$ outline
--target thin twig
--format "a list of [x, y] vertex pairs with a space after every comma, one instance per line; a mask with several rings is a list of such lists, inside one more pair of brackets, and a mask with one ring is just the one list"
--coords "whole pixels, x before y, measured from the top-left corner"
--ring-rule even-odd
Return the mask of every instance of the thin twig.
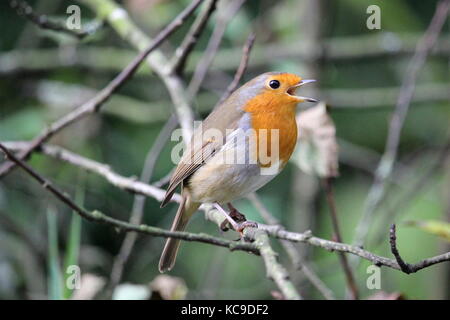
[[[395, 218], [399, 216], [401, 212], [406, 210], [405, 206], [409, 205], [416, 196], [429, 184], [431, 179], [438, 170], [439, 169], [445, 166], [446, 160], [450, 152], [450, 139], [438, 153], [436, 158], [430, 166], [430, 167], [424, 170], [424, 173], [417, 177], [417, 180], [410, 185], [408, 185], [408, 191], [400, 197], [399, 197], [397, 201], [383, 212], [384, 216], [380, 225], [383, 226], [389, 225]], [[380, 230], [379, 234], [374, 241], [375, 246], [376, 245], [382, 242], [384, 238], [383, 234]], [[404, 185], [403, 181], [399, 181]]]
[[193, 49], [202, 33], [205, 29], [207, 23], [212, 14], [216, 8], [216, 4], [218, 0], [208, 0], [204, 6], [203, 10], [197, 17], [184, 39], [181, 45], [177, 48], [171, 61], [171, 72], [181, 76], [183, 75], [184, 69], [188, 58]]
[[[38, 151], [57, 159], [64, 161], [98, 175], [103, 177], [114, 186], [124, 190], [154, 198], [159, 201], [163, 200], [165, 193], [165, 191], [151, 185], [138, 181], [134, 177], [128, 178], [120, 175], [113, 171], [108, 165], [89, 159], [58, 146], [49, 145], [43, 144]], [[6, 142], [4, 143], [9, 149], [16, 150], [28, 150], [30, 143], [26, 142]], [[174, 194], [175, 201], [179, 201], [179, 196]]]
[[[335, 296], [331, 289], [330, 290], [315, 273], [306, 261], [303, 262], [297, 249], [292, 242], [285, 240], [279, 241], [289, 256], [293, 265], [296, 270], [301, 270], [305, 276], [318, 291], [328, 300], [335, 300]], [[267, 209], [263, 204], [255, 192], [254, 194], [249, 195], [248, 198], [258, 211], [266, 223], [270, 225], [277, 225], [281, 227], [280, 223]]]
[[[343, 242], [339, 225], [336, 206], [332, 186], [331, 178], [327, 177], [322, 180], [326, 195], [328, 205], [329, 205], [331, 219], [334, 232], [334, 240], [338, 242]], [[355, 280], [353, 273], [348, 262], [347, 257], [342, 253], [338, 253], [340, 263], [344, 271], [346, 277], [347, 285], [350, 291], [352, 299], [356, 300], [359, 299], [358, 289]]]
[[[187, 7], [168, 25], [159, 33], [147, 48], [143, 51], [103, 89], [94, 97], [71, 112], [61, 118], [52, 124], [32, 141], [29, 147], [21, 152], [17, 157], [22, 160], [25, 159], [43, 143], [58, 132], [74, 122], [79, 120], [87, 115], [98, 111], [103, 104], [109, 99], [111, 95], [119, 89], [136, 71], [144, 59], [168, 37], [175, 31], [182, 26], [186, 19], [190, 16], [203, 0], [195, 0]], [[0, 167], [0, 177], [4, 176], [15, 167], [15, 163], [9, 162]]]
[[225, 9], [217, 14], [217, 21], [214, 29], [206, 49], [200, 61], [197, 65], [188, 87], [189, 97], [193, 98], [198, 92], [210, 66], [218, 50], [228, 24], [236, 14], [246, 0], [232, 0]]
[[278, 262], [278, 257], [276, 252], [272, 249], [268, 235], [264, 231], [255, 232], [253, 237], [255, 246], [258, 248], [260, 254], [264, 261], [268, 278], [272, 279], [277, 285], [283, 295], [284, 298], [290, 300], [298, 300], [302, 299], [301, 295], [298, 292], [293, 284], [289, 279], [289, 275], [285, 268]]
[[[172, 131], [176, 128], [177, 124], [176, 118], [173, 115], [167, 122], [158, 135], [153, 145], [148, 152], [143, 169], [141, 174], [140, 181], [144, 183], [149, 183], [153, 173], [156, 162]], [[137, 238], [137, 233], [133, 232], [129, 232], [125, 236], [120, 249], [113, 263], [112, 269], [108, 286], [108, 291], [112, 292], [119, 283], [121, 279], [125, 265], [132, 251]], [[146, 197], [140, 194], [135, 194], [134, 201], [129, 222], [136, 225], [140, 224], [143, 216]]]
[[386, 182], [387, 177], [392, 173], [397, 155], [401, 133], [410, 105], [415, 89], [418, 73], [425, 63], [430, 52], [436, 43], [437, 39], [448, 14], [450, 6], [450, 0], [441, 0], [437, 5], [434, 15], [429, 26], [417, 45], [415, 53], [410, 62], [405, 74], [394, 112], [391, 117], [385, 151], [380, 161], [376, 171], [376, 176], [366, 199], [364, 212], [357, 226], [354, 243], [357, 245], [363, 245], [369, 229], [373, 215], [380, 205], [385, 194]]
[[401, 256], [398, 250], [397, 246], [396, 225], [392, 223], [390, 230], [390, 238], [389, 236], [390, 241], [391, 251], [395, 258], [400, 268], [404, 273], [409, 274], [414, 273], [428, 266], [444, 261], [450, 261], [450, 251], [445, 254], [431, 258], [423, 260], [415, 264], [410, 264], [404, 261]]
[[229, 85], [224, 93], [216, 105], [217, 106], [221, 104], [224, 101], [235, 91], [247, 68], [250, 55], [255, 39], [255, 33], [251, 32], [247, 38], [246, 42], [243, 48], [243, 53], [240, 64], [234, 76], [233, 81]]
[[[172, 72], [170, 62], [161, 50], [156, 50], [146, 58], [147, 63], [163, 82], [171, 98], [173, 107], [178, 119], [178, 121], [182, 129], [183, 140], [187, 143], [191, 138], [193, 130], [194, 116], [186, 90], [185, 85], [180, 76]], [[125, 10], [113, 0], [78, 0], [84, 2], [106, 21], [124, 41], [128, 41], [133, 47], [140, 51], [145, 50], [148, 45], [152, 41], [132, 20]]]
[[9, 2], [12, 9], [16, 10], [17, 14], [24, 17], [34, 24], [40, 28], [64, 33], [77, 38], [82, 39], [88, 35], [92, 34], [92, 31], [78, 30], [72, 29], [68, 29], [64, 24], [52, 21], [45, 15], [40, 15], [35, 13], [33, 9], [26, 1], [20, 0], [10, 0]]
[[398, 264], [403, 272], [409, 274], [411, 273], [411, 268], [409, 264], [405, 263], [401, 257], [397, 248], [396, 239], [397, 241], [396, 234], [396, 225], [392, 223], [390, 230], [390, 241], [391, 251], [395, 258]]

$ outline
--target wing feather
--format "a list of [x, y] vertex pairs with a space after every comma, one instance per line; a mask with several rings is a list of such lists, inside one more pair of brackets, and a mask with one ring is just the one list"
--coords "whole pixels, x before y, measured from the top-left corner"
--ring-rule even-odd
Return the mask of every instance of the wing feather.
[[[161, 204], [161, 207], [165, 206], [170, 200], [179, 185], [194, 173], [210, 158], [216, 153], [225, 142], [226, 138], [227, 129], [235, 130], [239, 125], [239, 122], [245, 111], [235, 107], [238, 97], [235, 93], [230, 98], [225, 101], [221, 106], [217, 108], [203, 121], [202, 126], [195, 130], [193, 136], [173, 174], [166, 192], [165, 197]], [[215, 129], [217, 133], [221, 133], [222, 139], [212, 139], [211, 136], [203, 134], [209, 129]]]

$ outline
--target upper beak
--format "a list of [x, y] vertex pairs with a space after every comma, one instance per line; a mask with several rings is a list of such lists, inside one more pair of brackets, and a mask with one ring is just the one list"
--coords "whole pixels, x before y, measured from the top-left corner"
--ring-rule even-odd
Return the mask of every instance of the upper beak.
[[309, 79], [304, 79], [306, 80], [302, 80], [297, 84], [291, 87], [287, 90], [287, 93], [292, 96], [299, 99], [299, 100], [311, 102], [318, 102], [318, 100], [313, 98], [306, 97], [295, 95], [295, 92], [297, 88], [305, 84], [314, 82], [317, 80]]

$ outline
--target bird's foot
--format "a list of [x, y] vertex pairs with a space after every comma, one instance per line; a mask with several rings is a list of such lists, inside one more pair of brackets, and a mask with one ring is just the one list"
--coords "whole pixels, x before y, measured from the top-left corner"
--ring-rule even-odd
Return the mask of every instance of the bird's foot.
[[242, 223], [247, 221], [245, 215], [241, 213], [235, 208], [230, 206], [230, 211], [228, 214], [229, 217], [233, 219], [236, 223], [235, 225], [232, 225], [231, 224], [229, 220], [230, 219], [224, 219], [220, 226], [221, 230], [225, 232], [229, 230], [231, 225], [231, 227], [237, 231], [236, 228], [237, 227]]
[[233, 219], [235, 223], [232, 224], [228, 219], [226, 219], [221, 223], [220, 227], [222, 231], [227, 231], [230, 229], [230, 225], [235, 231], [239, 233], [241, 237], [236, 240], [240, 240], [244, 236], [243, 233], [245, 229], [250, 227], [253, 228], [257, 228], [258, 224], [257, 223], [252, 221], [248, 221], [245, 216], [245, 215], [240, 212], [235, 208], [233, 206], [229, 205], [230, 208], [229, 217]]

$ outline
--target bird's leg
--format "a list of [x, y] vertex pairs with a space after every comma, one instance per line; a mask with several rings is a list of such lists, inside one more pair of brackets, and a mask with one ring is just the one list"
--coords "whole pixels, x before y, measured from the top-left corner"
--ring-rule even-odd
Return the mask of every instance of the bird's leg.
[[222, 207], [222, 206], [217, 203], [215, 203], [213, 204], [216, 209], [225, 216], [225, 220], [222, 222], [220, 226], [221, 230], [225, 231], [228, 230], [227, 226], [227, 223], [230, 223], [233, 228], [233, 229], [237, 230], [239, 226], [238, 225], [233, 219]]
[[230, 217], [234, 219], [233, 220], [239, 223], [242, 222], [247, 221], [245, 215], [238, 211], [231, 203], [227, 203], [227, 205], [230, 211], [229, 214]]
[[221, 223], [220, 227], [222, 231], [227, 231], [228, 229], [227, 225], [230, 224], [234, 230], [238, 232], [243, 236], [243, 232], [245, 228], [250, 227], [258, 228], [257, 222], [247, 221], [245, 216], [241, 213], [229, 203], [228, 204], [229, 210], [230, 208], [230, 213], [227, 213], [219, 204], [215, 203], [214, 205], [219, 211], [225, 215], [226, 219]]
[[258, 228], [258, 224], [256, 222], [252, 221], [248, 221], [245, 216], [245, 215], [240, 212], [230, 203], [227, 204], [230, 210], [230, 217], [232, 217], [238, 224], [238, 229], [236, 231], [242, 234], [243, 230], [247, 227], [249, 227]]

